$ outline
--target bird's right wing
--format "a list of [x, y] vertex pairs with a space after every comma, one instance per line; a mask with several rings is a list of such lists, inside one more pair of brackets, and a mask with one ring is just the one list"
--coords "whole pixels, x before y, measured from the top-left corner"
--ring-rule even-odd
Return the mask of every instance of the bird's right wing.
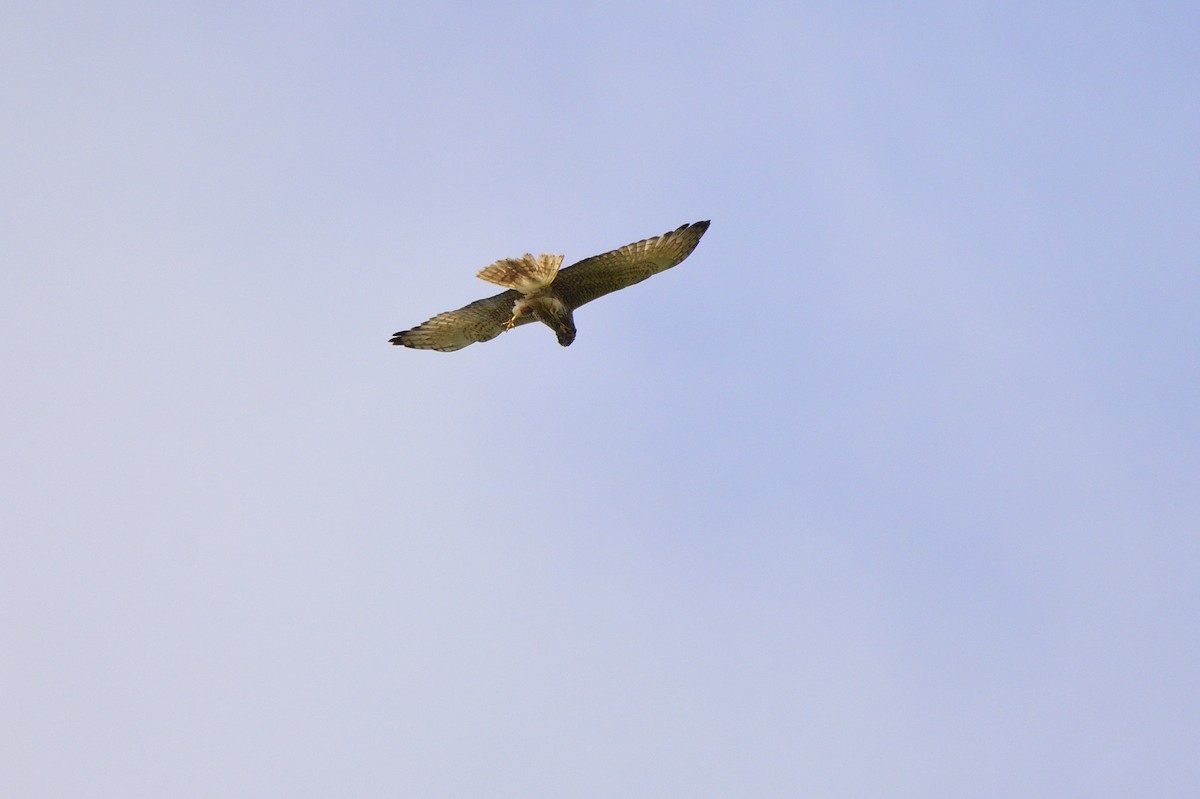
[[618, 249], [582, 260], [560, 271], [553, 284], [555, 291], [566, 304], [573, 309], [604, 295], [640, 282], [683, 261], [694, 249], [709, 226], [709, 220], [691, 224], [686, 224], [671, 232], [627, 245]]
[[[431, 349], [446, 352], [458, 350], [473, 343], [487, 341], [497, 336], [505, 330], [504, 324], [512, 315], [514, 303], [521, 295], [518, 291], [510, 290], [500, 294], [473, 302], [457, 310], [444, 312], [409, 330], [398, 332], [390, 339], [391, 344], [417, 349]], [[535, 320], [530, 314], [516, 321], [516, 325], [524, 324]]]

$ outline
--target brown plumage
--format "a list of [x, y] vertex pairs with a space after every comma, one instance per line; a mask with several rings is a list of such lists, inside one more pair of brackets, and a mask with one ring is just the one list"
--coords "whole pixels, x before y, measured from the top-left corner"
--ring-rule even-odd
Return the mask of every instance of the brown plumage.
[[671, 232], [630, 244], [615, 250], [588, 258], [559, 271], [563, 256], [546, 254], [503, 259], [479, 270], [478, 277], [510, 288], [504, 292], [437, 315], [410, 330], [398, 332], [390, 339], [391, 343], [412, 348], [454, 351], [476, 342], [488, 341], [508, 329], [539, 320], [554, 330], [561, 346], [569, 346], [575, 338], [574, 309], [604, 295], [640, 282], [683, 261], [694, 249], [710, 223], [702, 221], [684, 225]]

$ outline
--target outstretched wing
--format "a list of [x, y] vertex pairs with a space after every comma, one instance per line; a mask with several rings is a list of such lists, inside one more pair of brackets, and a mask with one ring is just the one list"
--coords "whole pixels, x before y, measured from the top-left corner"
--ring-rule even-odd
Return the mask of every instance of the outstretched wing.
[[686, 224], [671, 232], [624, 246], [618, 249], [582, 260], [560, 271], [553, 284], [555, 293], [572, 309], [604, 295], [640, 282], [683, 261], [694, 249], [709, 226], [709, 220], [691, 224]]
[[[457, 350], [476, 342], [488, 341], [504, 331], [504, 324], [512, 315], [514, 303], [521, 295], [517, 290], [510, 290], [500, 294], [473, 302], [457, 310], [444, 312], [409, 330], [398, 332], [390, 339], [390, 343], [417, 349], [430, 349], [447, 352]], [[532, 315], [517, 320], [517, 326], [534, 320]]]

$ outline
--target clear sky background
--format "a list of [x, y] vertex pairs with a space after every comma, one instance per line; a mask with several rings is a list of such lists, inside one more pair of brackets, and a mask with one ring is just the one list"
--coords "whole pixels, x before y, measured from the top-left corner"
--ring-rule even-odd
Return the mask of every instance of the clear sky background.
[[[1196, 3], [627, 3], [8, 3], [0, 13], [0, 354], [3, 371], [0, 538], [0, 791], [3, 796], [236, 797], [1196, 797], [1200, 792], [1200, 18]], [[713, 227], [682, 266], [582, 309], [571, 349], [535, 325], [450, 355], [390, 347], [389, 334], [493, 292], [473, 271], [496, 258], [550, 250], [575, 260], [703, 218]]]

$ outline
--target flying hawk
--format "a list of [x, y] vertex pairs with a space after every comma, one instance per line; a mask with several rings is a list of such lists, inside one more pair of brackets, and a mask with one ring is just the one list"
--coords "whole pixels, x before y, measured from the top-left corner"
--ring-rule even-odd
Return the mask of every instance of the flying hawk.
[[398, 332], [390, 339], [391, 343], [417, 349], [455, 351], [473, 343], [491, 340], [506, 330], [534, 321], [540, 321], [555, 331], [560, 345], [569, 346], [577, 336], [572, 312], [582, 305], [606, 294], [630, 286], [678, 264], [692, 252], [709, 226], [709, 220], [684, 225], [673, 231], [582, 260], [560, 271], [563, 255], [542, 254], [536, 257], [527, 253], [521, 258], [501, 259], [479, 270], [476, 276], [509, 289], [499, 294], [473, 302], [457, 310], [442, 313], [409, 330]]

